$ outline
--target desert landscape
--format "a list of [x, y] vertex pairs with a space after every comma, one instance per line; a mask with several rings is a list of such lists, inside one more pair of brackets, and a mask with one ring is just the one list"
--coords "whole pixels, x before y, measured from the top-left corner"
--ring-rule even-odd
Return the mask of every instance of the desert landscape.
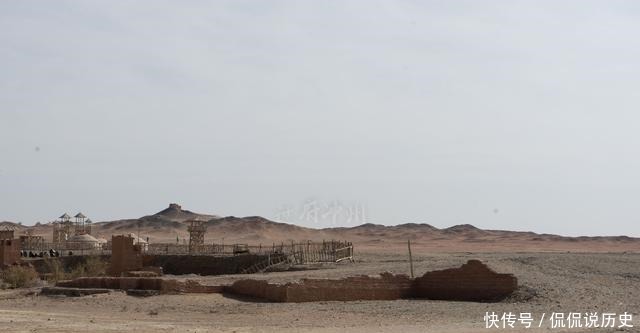
[[[139, 234], [142, 239], [149, 239], [149, 243], [175, 243], [177, 237], [181, 245], [189, 239], [188, 220], [197, 219], [206, 221], [207, 231], [205, 238], [206, 243], [220, 243], [224, 240], [227, 244], [240, 243], [268, 246], [277, 243], [304, 240], [318, 241], [336, 239], [347, 239], [358, 244], [358, 250], [363, 251], [381, 249], [392, 252], [406, 252], [406, 240], [411, 240], [413, 247], [432, 252], [467, 251], [499, 252], [504, 251], [516, 251], [545, 252], [549, 251], [610, 252], [640, 251], [639, 239], [626, 236], [572, 237], [538, 233], [500, 230], [483, 230], [470, 225], [456, 225], [442, 230], [425, 223], [409, 223], [392, 226], [373, 224], [364, 224], [353, 227], [345, 227], [316, 229], [272, 221], [258, 216], [242, 217], [227, 216], [223, 217], [212, 214], [202, 214], [183, 209], [181, 205], [173, 203], [156, 213], [138, 218], [93, 223], [92, 234], [98, 238], [108, 238], [114, 234]], [[10, 228], [21, 234], [30, 229], [34, 235], [40, 235], [46, 240], [51, 241], [51, 222], [28, 227], [5, 221], [0, 223], [0, 228]]]
[[393, 333], [546, 332], [609, 333], [640, 332], [640, 157], [640, 42], [640, 1], [378, 0], [246, 0], [182, 1], [66, 0], [46, 1], [0, 0], [0, 332], [50, 332]]
[[[207, 220], [206, 243], [225, 235], [225, 242], [246, 242], [252, 245], [290, 242], [294, 240], [348, 239], [353, 242], [353, 260], [290, 265], [252, 274], [180, 275], [165, 274], [162, 278], [197, 282], [205, 286], [230, 286], [236, 281], [248, 278], [282, 284], [309, 279], [338, 279], [359, 276], [378, 276], [382, 273], [411, 274], [406, 240], [411, 240], [413, 270], [416, 276], [432, 271], [459, 267], [469, 260], [479, 260], [496, 272], [513, 274], [518, 282], [517, 290], [498, 302], [475, 302], [417, 299], [334, 301], [284, 303], [226, 293], [197, 294], [190, 293], [136, 297], [117, 290], [102, 294], [75, 297], [40, 295], [40, 289], [48, 284], [44, 281], [36, 287], [0, 291], [0, 327], [3, 332], [78, 332], [93, 331], [102, 332], [132, 330], [143, 332], [165, 331], [170, 332], [378, 332], [400, 331], [413, 332], [475, 332], [501, 330], [518, 332], [539, 331], [601, 332], [634, 331], [634, 327], [620, 327], [617, 321], [614, 328], [553, 327], [549, 317], [554, 313], [603, 313], [630, 314], [633, 319], [627, 325], [637, 326], [640, 303], [640, 239], [626, 237], [565, 237], [522, 232], [480, 230], [467, 224], [440, 230], [426, 224], [407, 224], [395, 226], [363, 225], [352, 228], [314, 229], [274, 222], [258, 217], [237, 218], [193, 213], [174, 203], [166, 209], [143, 218], [95, 223], [92, 232], [98, 235], [136, 233], [158, 242], [175, 242], [175, 235], [188, 234], [186, 223], [193, 219]], [[486, 328], [486, 313], [530, 313], [534, 319], [531, 328], [515, 327]], [[52, 225], [40, 224], [32, 234], [51, 232]], [[4, 222], [3, 227], [13, 226], [22, 233], [27, 229]]]

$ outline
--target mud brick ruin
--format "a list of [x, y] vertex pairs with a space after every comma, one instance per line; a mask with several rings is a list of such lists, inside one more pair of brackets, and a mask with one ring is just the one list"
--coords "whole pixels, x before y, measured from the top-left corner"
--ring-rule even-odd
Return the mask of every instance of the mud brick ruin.
[[511, 274], [501, 274], [495, 272], [478, 260], [470, 260], [461, 267], [429, 272], [420, 277], [411, 278], [406, 275], [396, 275], [389, 273], [384, 273], [377, 277], [357, 276], [340, 279], [304, 279], [298, 282], [276, 284], [261, 280], [249, 279], [239, 280], [228, 286], [204, 286], [193, 281], [181, 282], [175, 280], [159, 278], [163, 267], [178, 274], [200, 273], [204, 272], [213, 274], [237, 273], [261, 259], [253, 255], [226, 257], [175, 255], [152, 255], [144, 254], [139, 246], [134, 245], [132, 236], [113, 236], [113, 249], [111, 259], [110, 274], [114, 277], [81, 278], [71, 281], [60, 282], [53, 288], [49, 288], [44, 292], [74, 295], [82, 295], [90, 293], [100, 293], [106, 290], [123, 290], [132, 295], [142, 295], [146, 296], [165, 293], [226, 293], [257, 298], [273, 302], [300, 302], [335, 301], [419, 299], [490, 302], [502, 300], [516, 290], [518, 286], [517, 279]]
[[111, 263], [109, 273], [114, 276], [119, 276], [128, 271], [137, 271], [142, 269], [143, 265], [142, 250], [140, 245], [134, 245], [134, 238], [132, 237], [121, 235], [114, 235], [112, 238], [112, 250]]
[[427, 272], [421, 277], [413, 279], [405, 275], [394, 275], [390, 273], [383, 273], [379, 277], [359, 276], [340, 279], [304, 279], [299, 282], [292, 282], [284, 284], [273, 284], [263, 280], [246, 279], [237, 281], [229, 286], [205, 286], [193, 281], [182, 282], [169, 279], [142, 277], [110, 277], [82, 278], [58, 283], [55, 288], [48, 288], [47, 293], [75, 293], [84, 294], [74, 289], [81, 289], [97, 293], [107, 290], [124, 290], [132, 294], [141, 294], [145, 291], [151, 291], [155, 294], [188, 293], [225, 293], [252, 297], [274, 302], [302, 302], [337, 301], [417, 299], [493, 302], [502, 300], [517, 289], [517, 280], [513, 275], [495, 273], [484, 264], [477, 260], [471, 260], [458, 268]]
[[185, 274], [215, 275], [228, 274], [235, 274], [267, 258], [265, 255], [246, 254], [241, 256], [220, 257], [197, 255], [169, 255], [147, 254], [143, 253], [142, 249], [138, 244], [134, 244], [134, 238], [126, 235], [112, 236], [112, 246], [111, 263], [108, 274], [115, 277], [124, 276], [143, 276], [145, 272], [154, 272], [157, 277], [163, 273], [180, 275]]
[[20, 262], [21, 259], [20, 254], [20, 245], [18, 240], [14, 239], [0, 239], [0, 268], [12, 265]]
[[273, 284], [259, 280], [240, 280], [232, 284], [227, 290], [232, 293], [259, 298], [275, 302], [349, 301], [360, 300], [389, 300], [414, 298], [438, 300], [473, 301], [482, 301], [489, 302], [502, 300], [517, 289], [517, 279], [511, 274], [502, 274], [496, 273], [478, 260], [471, 260], [459, 268], [428, 272], [421, 277], [412, 279], [405, 275], [394, 275], [386, 272], [379, 277], [360, 276], [336, 280], [320, 279], [304, 279], [297, 283]]
[[[469, 301], [497, 301], [506, 297], [517, 289], [517, 279], [511, 274], [498, 274], [478, 260], [470, 260], [462, 267], [429, 272], [414, 279], [404, 275], [382, 274], [378, 277], [358, 276], [341, 279], [304, 279], [299, 282], [292, 282], [284, 284], [273, 284], [266, 281], [250, 279], [239, 280], [227, 287], [218, 287], [228, 293], [253, 297], [275, 302], [349, 301], [360, 300], [388, 300], [418, 298], [423, 299]], [[162, 279], [147, 279], [139, 271], [159, 270], [163, 267], [167, 273], [177, 274], [201, 273], [210, 274], [222, 274], [237, 273], [261, 258], [251, 255], [227, 257], [153, 255], [143, 254], [140, 247], [133, 244], [133, 238], [128, 236], [113, 236], [113, 247], [110, 274], [118, 278], [80, 279], [71, 284], [80, 287], [86, 284], [92, 288], [123, 289], [164, 290]], [[136, 278], [126, 278], [121, 276], [133, 276]], [[71, 287], [63, 284], [62, 287]]]
[[479, 260], [470, 260], [459, 268], [455, 268], [428, 272], [414, 280], [413, 289], [413, 297], [437, 300], [482, 301], [493, 301], [502, 299], [509, 295], [517, 289], [517, 278], [510, 274], [498, 274], [489, 268]]
[[161, 294], [194, 293], [218, 293], [222, 292], [222, 288], [218, 286], [208, 286], [202, 285], [193, 280], [179, 281], [171, 279], [140, 277], [85, 277], [67, 281], [57, 282], [56, 287], [61, 288], [99, 289], [118, 290], [150, 290], [157, 291]]
[[0, 230], [0, 268], [12, 265], [20, 262], [20, 243], [18, 239], [14, 239], [14, 230]]
[[230, 293], [258, 298], [276, 302], [297, 302], [330, 301], [377, 300], [393, 300], [411, 297], [412, 285], [413, 281], [406, 275], [396, 275], [385, 273], [379, 277], [359, 276], [336, 280], [324, 279], [304, 279], [299, 282], [282, 284], [271, 284], [266, 281], [249, 279], [237, 281], [227, 289]]

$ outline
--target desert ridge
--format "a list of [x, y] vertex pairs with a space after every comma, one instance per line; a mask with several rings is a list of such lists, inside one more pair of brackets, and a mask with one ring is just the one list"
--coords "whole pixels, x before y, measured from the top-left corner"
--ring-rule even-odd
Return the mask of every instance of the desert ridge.
[[[469, 224], [457, 225], [441, 229], [426, 223], [407, 223], [390, 226], [368, 223], [352, 227], [341, 227], [317, 229], [273, 221], [259, 216], [239, 217], [197, 213], [184, 209], [180, 205], [174, 203], [156, 213], [137, 218], [98, 222], [93, 224], [92, 234], [101, 238], [110, 239], [112, 235], [127, 234], [136, 234], [152, 243], [183, 243], [189, 239], [188, 224], [190, 220], [204, 221], [207, 229], [205, 243], [268, 245], [296, 241], [348, 240], [354, 243], [360, 251], [372, 251], [383, 249], [394, 252], [405, 251], [407, 240], [411, 240], [412, 246], [432, 252], [502, 252], [525, 251], [578, 252], [640, 252], [640, 239], [626, 236], [572, 237], [531, 232], [500, 230], [484, 230]], [[21, 234], [28, 232], [41, 236], [46, 240], [52, 240], [52, 223], [40, 223], [33, 226], [27, 226], [5, 221], [0, 223], [0, 228], [10, 228]]]

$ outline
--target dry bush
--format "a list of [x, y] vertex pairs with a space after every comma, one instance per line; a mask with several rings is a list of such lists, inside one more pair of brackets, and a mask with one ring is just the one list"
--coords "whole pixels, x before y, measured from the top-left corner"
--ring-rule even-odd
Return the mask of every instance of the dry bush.
[[2, 272], [2, 278], [5, 283], [11, 288], [21, 288], [34, 286], [37, 282], [39, 278], [38, 273], [32, 267], [16, 266], [12, 266]]
[[66, 274], [60, 260], [53, 258], [45, 259], [45, 265], [48, 273], [47, 276], [47, 280], [50, 282], [57, 283], [57, 282], [66, 278]]
[[97, 277], [106, 275], [106, 270], [109, 264], [97, 256], [87, 256], [84, 261], [77, 264], [68, 271], [65, 270], [65, 268], [60, 260], [56, 258], [50, 258], [45, 260], [45, 265], [47, 273], [46, 277], [49, 282], [56, 283], [61, 280], [72, 279], [80, 277]]
[[81, 277], [92, 277], [105, 276], [108, 265], [109, 264], [97, 256], [89, 256], [85, 258], [85, 262], [80, 264], [76, 266], [67, 274], [66, 278], [71, 279]]

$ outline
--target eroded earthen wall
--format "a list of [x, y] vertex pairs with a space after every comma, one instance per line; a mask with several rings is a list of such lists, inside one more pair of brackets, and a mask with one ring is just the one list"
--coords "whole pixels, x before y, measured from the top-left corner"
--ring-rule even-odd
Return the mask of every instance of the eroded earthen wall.
[[227, 288], [228, 292], [236, 295], [240, 295], [258, 298], [275, 302], [287, 302], [286, 291], [286, 285], [269, 284], [268, 281], [247, 279], [237, 281]]
[[112, 249], [111, 264], [109, 270], [110, 275], [119, 276], [128, 271], [138, 270], [143, 267], [141, 249], [138, 245], [134, 245], [134, 241], [133, 237], [121, 235], [112, 236]]
[[16, 239], [6, 239], [4, 240], [0, 240], [0, 267], [7, 266], [20, 262], [20, 250], [19, 241]]
[[407, 275], [401, 275], [383, 274], [379, 277], [359, 276], [336, 280], [320, 279], [305, 279], [299, 282], [280, 285], [276, 284], [270, 284], [265, 281], [255, 280], [243, 280], [237, 281], [230, 286], [229, 291], [236, 294], [261, 298], [276, 302], [296, 302], [329, 301], [376, 300], [392, 300], [410, 297], [412, 281]]
[[[229, 293], [259, 298], [275, 302], [351, 301], [360, 300], [389, 300], [413, 298], [441, 300], [476, 301], [497, 301], [511, 294], [517, 287], [517, 280], [513, 275], [496, 273], [479, 261], [472, 260], [458, 268], [429, 272], [418, 278], [412, 279], [405, 275], [395, 275], [385, 272], [378, 277], [360, 276], [334, 280], [326, 279], [305, 279], [295, 283], [271, 284], [266, 281], [247, 279], [237, 281], [224, 289]], [[183, 282], [158, 278], [122, 277], [83, 278], [68, 282], [61, 282], [57, 286], [66, 287], [89, 288], [158, 290], [163, 293], [182, 292], [221, 292], [223, 287], [203, 286], [194, 281]], [[197, 271], [194, 265], [201, 260], [219, 265], [222, 258], [206, 256], [174, 256], [183, 259], [183, 264], [176, 269], [191, 273]], [[248, 259], [251, 256], [238, 256], [233, 260]], [[237, 269], [234, 263], [226, 268], [233, 271]], [[150, 262], [147, 264], [158, 264], [158, 262]]]
[[493, 271], [480, 261], [476, 260], [470, 260], [459, 268], [455, 268], [429, 272], [426, 273], [421, 277], [416, 278], [414, 282], [413, 297], [437, 300], [484, 301], [497, 301], [511, 294], [517, 287], [517, 279], [511, 274], [500, 274]]
[[164, 293], [213, 293], [222, 291], [222, 287], [218, 286], [210, 286], [202, 285], [197, 282], [192, 280], [180, 281], [170, 279], [154, 278], [120, 277], [85, 277], [67, 281], [61, 281], [56, 284], [57, 287], [93, 289], [133, 290], [155, 290]]
[[241, 280], [234, 283], [227, 289], [231, 293], [260, 298], [276, 302], [346, 301], [365, 300], [391, 300], [409, 298], [418, 298], [438, 300], [479, 301], [496, 301], [502, 299], [512, 293], [517, 287], [517, 280], [512, 274], [499, 274], [492, 271], [487, 266], [476, 260], [472, 260], [459, 268], [430, 272], [419, 278], [411, 279], [405, 275], [394, 275], [387, 273], [377, 277], [360, 276], [336, 280], [322, 279], [305, 279], [297, 283], [277, 284], [270, 284], [265, 281], [257, 280]]
[[311, 279], [304, 280], [300, 283], [294, 283], [287, 285], [286, 292], [286, 302], [328, 301], [372, 300], [392, 300], [410, 297], [412, 281], [407, 275], [400, 275], [384, 274], [380, 277], [358, 276], [339, 280]]

